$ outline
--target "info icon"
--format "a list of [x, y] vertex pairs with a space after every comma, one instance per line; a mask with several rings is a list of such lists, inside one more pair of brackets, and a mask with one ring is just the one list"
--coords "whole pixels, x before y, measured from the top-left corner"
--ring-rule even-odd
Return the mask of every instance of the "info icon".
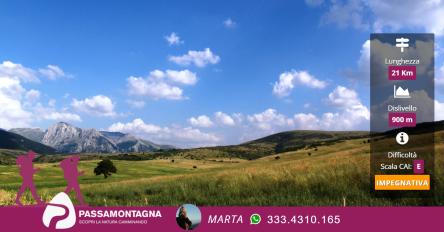
[[399, 132], [396, 136], [396, 140], [398, 144], [403, 145], [407, 144], [409, 140], [409, 137], [407, 133], [403, 132]]

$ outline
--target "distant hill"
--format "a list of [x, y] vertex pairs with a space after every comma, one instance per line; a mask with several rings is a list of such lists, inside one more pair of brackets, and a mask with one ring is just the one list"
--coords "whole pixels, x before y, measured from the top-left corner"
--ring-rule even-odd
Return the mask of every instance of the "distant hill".
[[345, 140], [357, 138], [368, 137], [370, 132], [362, 131], [320, 131], [300, 130], [295, 131], [290, 131], [278, 133], [245, 143], [242, 145], [255, 145], [268, 144], [272, 145], [275, 149], [276, 153], [297, 150], [306, 147], [315, 147], [321, 145], [326, 145], [340, 141]]
[[290, 151], [294, 151], [305, 148], [314, 148], [318, 146], [333, 144], [345, 140], [359, 138], [365, 138], [369, 137], [369, 132], [361, 131], [311, 131], [298, 130], [294, 131], [283, 132], [267, 136], [262, 138], [237, 145], [209, 147], [202, 148], [175, 150], [163, 152], [168, 155], [179, 156], [192, 159], [227, 158], [255, 159], [279, 153]]
[[7, 131], [0, 129], [0, 148], [3, 149], [7, 149], [20, 150], [25, 151], [32, 150], [37, 153], [42, 154], [53, 154], [57, 151], [53, 148], [42, 144], [31, 140], [20, 135]]
[[150, 141], [144, 140], [131, 135], [119, 132], [114, 132], [100, 131], [101, 134], [113, 142], [117, 147], [120, 152], [137, 152], [150, 151], [174, 149], [176, 147], [169, 145], [162, 145], [156, 144]]
[[15, 128], [8, 131], [13, 133], [18, 134], [33, 141], [41, 143], [42, 140], [45, 134], [45, 131], [39, 128]]

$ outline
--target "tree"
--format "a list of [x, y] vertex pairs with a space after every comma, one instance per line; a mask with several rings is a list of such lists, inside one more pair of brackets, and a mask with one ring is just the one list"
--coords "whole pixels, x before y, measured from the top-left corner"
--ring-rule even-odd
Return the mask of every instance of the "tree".
[[112, 161], [108, 159], [103, 159], [105, 160], [100, 161], [97, 166], [94, 170], [95, 175], [99, 175], [103, 174], [104, 176], [104, 178], [107, 178], [109, 176], [111, 176], [111, 173], [116, 173], [117, 171], [117, 170]]

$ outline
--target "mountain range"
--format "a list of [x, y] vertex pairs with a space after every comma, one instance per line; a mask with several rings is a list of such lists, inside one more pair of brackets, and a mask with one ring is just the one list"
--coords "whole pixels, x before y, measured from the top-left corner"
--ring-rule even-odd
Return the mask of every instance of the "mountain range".
[[[41, 145], [49, 147], [60, 153], [105, 153], [128, 152], [140, 152], [173, 149], [173, 146], [165, 145], [159, 145], [149, 141], [138, 138], [129, 134], [115, 132], [99, 131], [95, 129], [82, 129], [69, 124], [65, 122], [59, 122], [49, 127], [46, 131], [36, 128], [15, 128], [8, 131], [11, 135], [18, 135], [27, 139], [34, 143], [40, 143]], [[22, 148], [27, 149], [23, 145]]]

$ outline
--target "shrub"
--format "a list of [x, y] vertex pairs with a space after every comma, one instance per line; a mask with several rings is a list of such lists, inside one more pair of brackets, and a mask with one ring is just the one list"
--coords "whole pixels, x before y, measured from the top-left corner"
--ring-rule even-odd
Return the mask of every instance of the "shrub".
[[117, 172], [117, 168], [114, 165], [112, 161], [108, 159], [104, 159], [98, 163], [98, 165], [94, 170], [95, 175], [99, 175], [103, 174], [104, 176], [104, 178], [106, 178], [112, 174]]

